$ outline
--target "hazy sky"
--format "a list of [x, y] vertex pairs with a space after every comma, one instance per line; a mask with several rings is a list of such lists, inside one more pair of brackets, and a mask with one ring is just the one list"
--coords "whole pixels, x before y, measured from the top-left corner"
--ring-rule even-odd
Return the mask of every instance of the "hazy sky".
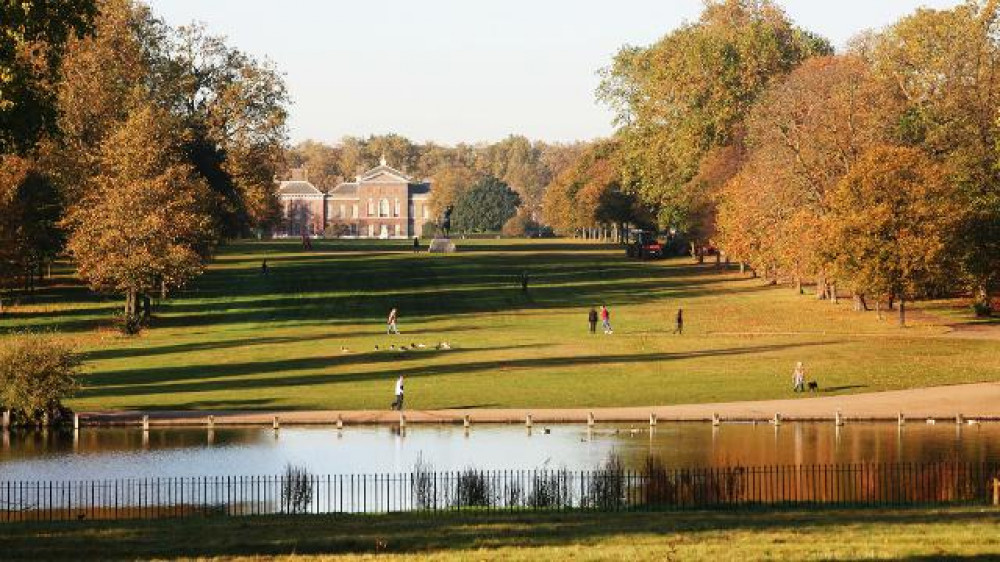
[[[697, 19], [702, 0], [329, 0], [149, 0], [155, 12], [174, 26], [200, 20], [214, 33], [227, 36], [231, 44], [252, 54], [272, 59], [285, 74], [293, 103], [290, 120], [292, 140], [314, 139], [333, 142], [345, 135], [400, 133], [417, 142], [431, 140], [443, 143], [493, 141], [513, 133], [550, 141], [588, 139], [612, 133], [610, 112], [595, 101], [597, 73], [623, 44], [648, 45], [684, 22]], [[951, 7], [959, 0], [785, 0], [781, 2], [795, 22], [828, 38], [839, 47], [860, 30], [883, 27], [920, 6]]]

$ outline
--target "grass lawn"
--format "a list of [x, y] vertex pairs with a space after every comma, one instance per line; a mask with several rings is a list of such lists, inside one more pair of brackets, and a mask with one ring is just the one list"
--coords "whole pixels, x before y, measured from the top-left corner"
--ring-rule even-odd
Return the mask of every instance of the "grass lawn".
[[953, 560], [987, 560], [1000, 558], [1000, 512], [993, 508], [947, 508], [943, 509], [774, 511], [574, 514], [474, 514], [347, 516], [286, 516], [176, 520], [0, 525], [1, 556], [8, 560], [199, 558], [253, 559], [282, 555], [295, 560], [411, 559], [416, 560], [735, 560], [857, 560], [864, 559]]
[[[313, 252], [301, 252], [299, 242], [241, 242], [222, 248], [205, 275], [161, 305], [152, 328], [135, 338], [120, 337], [111, 327], [110, 316], [120, 306], [118, 298], [91, 295], [64, 267], [53, 284], [0, 319], [0, 332], [20, 328], [59, 330], [86, 351], [86, 387], [69, 405], [76, 409], [387, 409], [396, 375], [407, 374], [407, 404], [409, 408], [490, 407], [631, 406], [791, 397], [791, 368], [801, 359], [825, 392], [848, 393], [1000, 380], [1000, 341], [988, 338], [964, 339], [946, 335], [950, 324], [972, 322], [968, 310], [943, 302], [911, 315], [912, 326], [902, 330], [870, 313], [856, 313], [848, 300], [836, 305], [708, 266], [695, 266], [687, 259], [646, 262], [627, 260], [620, 248], [564, 241], [460, 241], [460, 252], [452, 255], [412, 254], [405, 242], [316, 242]], [[586, 317], [590, 305], [608, 304], [616, 333], [588, 335]], [[385, 336], [384, 319], [391, 307], [399, 307], [401, 336]], [[677, 307], [685, 308], [685, 335], [670, 335]], [[385, 348], [413, 342], [429, 347], [404, 353]], [[518, 278], [523, 270], [531, 277], [528, 293], [522, 293]], [[433, 344], [447, 340], [455, 349], [434, 351]], [[270, 275], [260, 275], [261, 260], [268, 259]]]

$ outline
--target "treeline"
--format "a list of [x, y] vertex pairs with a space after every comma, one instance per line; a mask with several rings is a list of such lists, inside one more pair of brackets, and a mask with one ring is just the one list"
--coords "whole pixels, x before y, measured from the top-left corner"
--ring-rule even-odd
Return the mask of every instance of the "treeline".
[[[498, 142], [447, 146], [429, 142], [418, 144], [400, 135], [388, 134], [362, 138], [349, 136], [332, 145], [314, 141], [305, 141], [290, 149], [287, 161], [289, 168], [307, 168], [310, 181], [320, 189], [326, 191], [345, 181], [353, 181], [357, 175], [378, 165], [381, 157], [385, 157], [388, 164], [420, 180], [432, 179], [431, 205], [438, 217], [448, 206], [455, 207], [454, 226], [458, 231], [478, 232], [503, 230], [510, 235], [535, 234], [543, 226], [542, 210], [546, 188], [555, 177], [571, 166], [588, 145], [584, 143], [561, 144], [532, 141], [521, 135], [512, 135]], [[510, 212], [513, 200], [499, 184], [504, 184], [517, 195], [516, 215]], [[476, 208], [482, 209], [488, 213], [477, 213]]]
[[95, 290], [125, 295], [122, 325], [135, 330], [149, 314], [151, 298], [179, 287], [199, 272], [218, 240], [246, 235], [275, 221], [280, 214], [272, 180], [284, 162], [287, 96], [284, 83], [275, 68], [233, 48], [198, 25], [173, 28], [154, 16], [146, 5], [132, 0], [72, 0], [61, 2], [7, 2], [0, 5], [0, 235], [0, 291], [17, 287], [29, 289], [63, 251], [73, 258], [79, 275]]
[[699, 20], [681, 27], [649, 47], [623, 47], [605, 73], [598, 96], [616, 110], [618, 129], [613, 139], [581, 158], [576, 167], [584, 173], [555, 182], [547, 193], [550, 220], [557, 225], [561, 208], [579, 209], [562, 220], [610, 223], [620, 217], [601, 213], [601, 190], [594, 182], [637, 199], [661, 228], [675, 228], [692, 240], [695, 254], [712, 246], [772, 281], [817, 282], [821, 298], [836, 298], [838, 290], [851, 292], [861, 308], [872, 302], [899, 302], [902, 322], [905, 301], [963, 291], [975, 292], [978, 311], [986, 315], [1000, 280], [1000, 28], [997, 0], [967, 0], [951, 10], [921, 9], [881, 31], [860, 34], [843, 54], [835, 54], [827, 41], [793, 24], [779, 6], [769, 0], [710, 0]]

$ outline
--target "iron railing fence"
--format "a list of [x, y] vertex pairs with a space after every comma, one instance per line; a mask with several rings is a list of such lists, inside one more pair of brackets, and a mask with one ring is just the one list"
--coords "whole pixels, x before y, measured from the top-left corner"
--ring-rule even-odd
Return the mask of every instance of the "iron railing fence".
[[0, 521], [36, 521], [153, 518], [228, 515], [233, 516], [298, 513], [379, 513], [409, 511], [438, 512], [461, 510], [494, 511], [541, 510], [655, 510], [788, 505], [863, 506], [902, 506], [924, 504], [988, 504], [995, 500], [994, 482], [1000, 477], [1000, 463], [937, 462], [931, 463], [800, 465], [666, 469], [653, 466], [643, 471], [613, 470], [478, 470], [352, 475], [313, 475], [298, 470], [281, 476], [252, 476], [151, 478], [84, 481], [0, 481]]

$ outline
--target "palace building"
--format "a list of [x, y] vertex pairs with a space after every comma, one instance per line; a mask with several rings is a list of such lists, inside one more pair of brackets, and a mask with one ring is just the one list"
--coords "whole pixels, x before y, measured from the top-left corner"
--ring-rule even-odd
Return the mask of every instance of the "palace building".
[[284, 224], [278, 236], [334, 236], [358, 238], [410, 238], [424, 235], [423, 225], [432, 219], [429, 203], [431, 185], [429, 181], [415, 182], [413, 178], [398, 170], [387, 165], [384, 156], [379, 166], [357, 177], [356, 181], [342, 183], [326, 193], [309, 182], [305, 170], [293, 170], [289, 180], [279, 182], [277, 193], [283, 209]]

